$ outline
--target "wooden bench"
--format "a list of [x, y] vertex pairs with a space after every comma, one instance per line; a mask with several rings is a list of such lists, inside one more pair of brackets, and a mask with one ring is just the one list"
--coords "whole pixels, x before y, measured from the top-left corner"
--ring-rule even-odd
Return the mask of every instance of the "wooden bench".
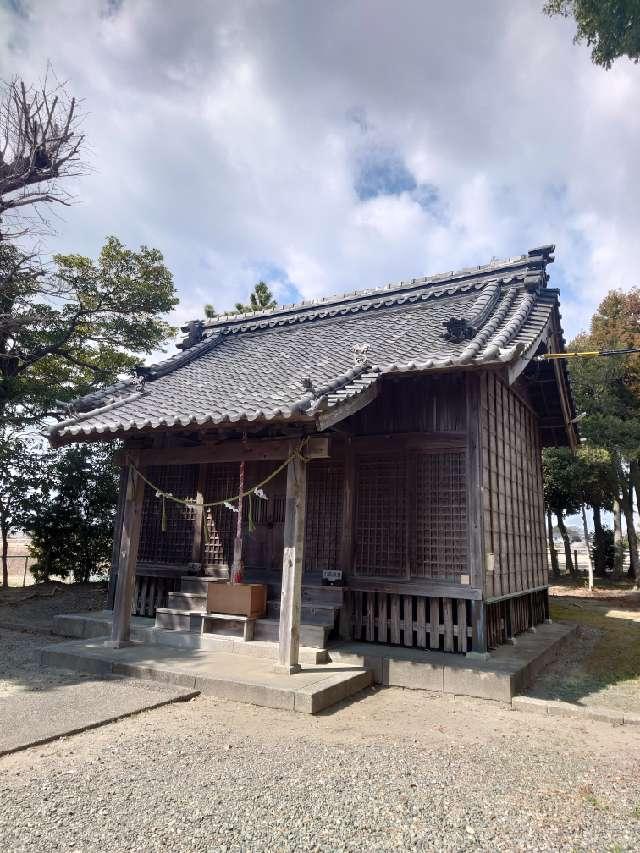
[[246, 641], [250, 641], [254, 639], [255, 626], [256, 618], [236, 615], [212, 613], [205, 613], [202, 618], [202, 624], [201, 633], [218, 633], [207, 626], [217, 625], [222, 628], [226, 622], [227, 625], [236, 625], [240, 624], [242, 627], [242, 638]]

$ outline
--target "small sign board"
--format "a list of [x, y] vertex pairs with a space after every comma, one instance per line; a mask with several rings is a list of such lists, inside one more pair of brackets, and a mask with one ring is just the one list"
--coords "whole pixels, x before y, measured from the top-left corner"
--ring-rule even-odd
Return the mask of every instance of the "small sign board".
[[333, 585], [341, 583], [342, 579], [342, 570], [333, 569], [335, 570], [325, 569], [322, 573], [323, 582], [328, 584]]

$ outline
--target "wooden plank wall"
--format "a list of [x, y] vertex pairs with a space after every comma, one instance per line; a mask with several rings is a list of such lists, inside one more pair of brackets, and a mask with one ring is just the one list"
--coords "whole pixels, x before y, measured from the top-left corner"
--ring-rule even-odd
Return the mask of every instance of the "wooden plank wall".
[[466, 403], [465, 378], [463, 374], [385, 378], [382, 393], [369, 405], [345, 421], [345, 428], [354, 435], [374, 435], [409, 432], [443, 433], [464, 431], [466, 424]]
[[485, 551], [485, 598], [498, 597], [543, 586], [548, 580], [544, 518], [541, 454], [536, 416], [522, 399], [495, 374], [488, 372], [481, 377], [480, 405], [484, 543]]

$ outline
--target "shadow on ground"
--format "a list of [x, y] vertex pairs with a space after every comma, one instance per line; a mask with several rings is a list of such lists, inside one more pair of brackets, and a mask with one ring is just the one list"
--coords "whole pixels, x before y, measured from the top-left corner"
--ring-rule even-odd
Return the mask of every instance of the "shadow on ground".
[[640, 611], [635, 593], [608, 598], [605, 591], [599, 597], [573, 596], [565, 594], [551, 598], [551, 615], [554, 620], [577, 623], [579, 627], [578, 635], [566, 648], [565, 653], [543, 673], [527, 694], [540, 698], [565, 701], [583, 705], [599, 705], [636, 712], [640, 711]]

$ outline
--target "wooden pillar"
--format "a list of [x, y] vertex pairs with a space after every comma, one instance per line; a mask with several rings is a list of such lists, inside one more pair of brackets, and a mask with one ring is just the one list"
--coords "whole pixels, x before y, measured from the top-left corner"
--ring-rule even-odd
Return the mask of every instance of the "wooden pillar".
[[[483, 491], [481, 457], [482, 432], [481, 427], [481, 402], [480, 375], [469, 372], [466, 377], [466, 433], [467, 526], [468, 530], [467, 551], [468, 569], [471, 586], [482, 591], [484, 597], [486, 593], [485, 578], [483, 512]], [[472, 653], [485, 654], [488, 650], [485, 620], [485, 601], [472, 601]]]
[[194, 510], [192, 551], [191, 558], [191, 563], [198, 564], [201, 570], [202, 568], [203, 557], [202, 550], [203, 527], [206, 522], [204, 518], [203, 506], [204, 498], [204, 482], [206, 466], [203, 464], [198, 465], [198, 474], [196, 492], [196, 500]]
[[276, 670], [280, 672], [293, 673], [300, 671], [299, 656], [301, 609], [301, 596], [305, 523], [307, 474], [305, 462], [296, 455], [287, 465], [287, 476], [281, 599], [279, 625], [279, 649]]
[[236, 535], [234, 541], [233, 561], [230, 579], [232, 583], [242, 583], [244, 579], [243, 540], [243, 514], [244, 506], [243, 493], [245, 489], [245, 461], [241, 460], [239, 468], [239, 492], [238, 509], [236, 523]]
[[484, 655], [488, 653], [488, 642], [486, 626], [486, 605], [484, 601], [478, 600], [472, 601], [472, 650], [474, 653]]
[[114, 519], [113, 532], [112, 556], [107, 601], [107, 609], [112, 610], [114, 605], [115, 592], [117, 584], [121, 536], [122, 530], [124, 504], [126, 493], [128, 470], [124, 465], [120, 467], [118, 500], [116, 514]]
[[108, 644], [116, 648], [129, 642], [132, 602], [135, 584], [135, 576], [141, 525], [141, 521], [144, 492], [144, 481], [138, 477], [132, 467], [129, 468], [123, 512], [123, 520], [120, 543], [118, 571], [118, 581], [115, 593], [112, 628], [112, 637]]

